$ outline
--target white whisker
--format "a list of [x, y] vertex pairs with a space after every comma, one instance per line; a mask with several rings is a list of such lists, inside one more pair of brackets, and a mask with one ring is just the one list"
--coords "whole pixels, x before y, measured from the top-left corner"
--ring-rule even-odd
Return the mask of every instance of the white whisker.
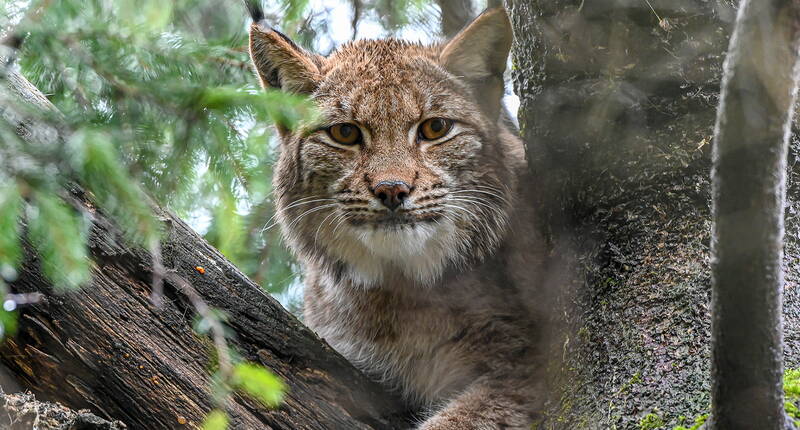
[[337, 203], [330, 204], [319, 206], [308, 210], [304, 212], [293, 220], [286, 228], [289, 229], [293, 228], [301, 219], [310, 214], [328, 208], [337, 206]]
[[315, 233], [314, 238], [314, 243], [315, 247], [317, 246], [318, 234], [319, 236], [320, 230], [328, 219], [332, 216], [337, 215], [337, 211], [331, 211], [331, 213], [326, 216], [322, 221], [318, 227]]
[[448, 200], [455, 202], [464, 202], [476, 204], [485, 207], [496, 214], [501, 215], [502, 213], [498, 208], [489, 204], [485, 200], [472, 197], [465, 197], [463, 196], [458, 198], [451, 198]]
[[339, 227], [345, 223], [349, 218], [350, 216], [351, 215], [347, 213], [343, 213], [341, 218], [337, 223], [332, 232], [332, 236], [336, 238], [336, 233]]
[[486, 229], [487, 232], [492, 230], [485, 219], [480, 217], [473, 212], [463, 207], [456, 204], [450, 205], [444, 204], [443, 206], [451, 208], [459, 209], [465, 212], [474, 218], [482, 227]]
[[465, 208], [457, 205], [454, 205], [442, 204], [443, 207], [452, 208], [461, 210], [465, 212], [469, 215], [479, 220], [480, 219], [477, 215]]
[[[307, 200], [308, 198], [300, 199], [293, 202], [286, 207], [275, 211], [277, 212], [265, 223], [265, 226], [261, 229], [261, 233], [274, 227], [278, 222], [273, 220], [278, 216], [280, 211], [285, 211], [294, 207], [302, 206], [308, 204], [316, 203], [326, 201], [332, 201], [336, 202], [337, 200], [329, 198], [325, 198], [307, 201], [299, 201], [302, 200]], [[317, 195], [312, 197], [318, 197]]]
[[[458, 190], [450, 192], [450, 194], [457, 195], [462, 194], [479, 193], [489, 195], [497, 198], [501, 200], [506, 204], [509, 204], [508, 199], [504, 196], [495, 192], [479, 189], [467, 189], [463, 190]], [[472, 197], [477, 197], [476, 195]]]

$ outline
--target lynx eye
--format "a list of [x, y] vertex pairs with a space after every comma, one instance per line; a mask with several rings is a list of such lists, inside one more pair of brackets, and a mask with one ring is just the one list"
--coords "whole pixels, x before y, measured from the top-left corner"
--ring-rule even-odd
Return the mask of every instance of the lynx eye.
[[419, 128], [419, 138], [426, 140], [435, 140], [444, 137], [449, 132], [453, 125], [453, 121], [445, 118], [431, 118], [422, 123]]
[[361, 140], [361, 131], [357, 126], [347, 123], [340, 124], [336, 124], [328, 128], [328, 133], [333, 140], [342, 145], [353, 145], [359, 143]]

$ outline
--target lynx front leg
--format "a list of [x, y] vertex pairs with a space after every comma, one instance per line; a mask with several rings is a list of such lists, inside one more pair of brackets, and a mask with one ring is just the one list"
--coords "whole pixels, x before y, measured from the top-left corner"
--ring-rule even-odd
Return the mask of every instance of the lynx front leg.
[[[496, 382], [492, 384], [476, 382], [452, 400], [442, 409], [433, 416], [422, 423], [418, 430], [493, 430], [530, 429], [536, 418], [536, 413], [541, 405], [542, 391], [536, 387], [532, 386], [519, 387], [503, 386]], [[520, 381], [516, 381], [515, 385], [520, 385]]]

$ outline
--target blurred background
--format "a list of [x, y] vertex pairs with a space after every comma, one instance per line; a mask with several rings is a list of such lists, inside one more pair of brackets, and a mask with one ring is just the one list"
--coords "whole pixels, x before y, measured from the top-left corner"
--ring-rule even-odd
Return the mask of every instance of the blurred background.
[[[12, 34], [24, 38], [20, 50], [4, 52], [4, 67], [14, 67], [44, 93], [62, 114], [72, 137], [65, 143], [49, 148], [26, 146], [8, 126], [0, 126], [0, 291], [13, 279], [21, 253], [18, 241], [20, 215], [24, 216], [44, 262], [44, 270], [58, 288], [78, 287], [90, 277], [84, 241], [90, 217], [74, 213], [57, 198], [65, 182], [77, 181], [93, 192], [100, 205], [115, 216], [132, 240], [151, 247], [158, 243], [159, 226], [146, 205], [148, 196], [177, 214], [263, 288], [274, 295], [296, 315], [302, 307], [302, 274], [280, 241], [278, 228], [272, 225], [271, 170], [279, 148], [270, 124], [276, 118], [295, 122], [314, 111], [306, 100], [272, 91], [261, 92], [250, 66], [246, 48], [249, 19], [241, 2], [232, 0], [0, 0], [0, 38]], [[453, 35], [464, 23], [495, 2], [483, 0], [264, 0], [268, 22], [307, 48], [325, 55], [351, 39], [393, 37], [431, 43]], [[507, 88], [506, 106], [515, 113], [519, 102]]]

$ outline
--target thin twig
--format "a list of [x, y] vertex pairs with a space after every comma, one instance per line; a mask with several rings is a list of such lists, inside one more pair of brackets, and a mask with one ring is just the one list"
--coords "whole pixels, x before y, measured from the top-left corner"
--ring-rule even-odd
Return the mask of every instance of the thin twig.
[[161, 307], [163, 304], [163, 285], [165, 270], [162, 260], [160, 243], [156, 239], [153, 244], [151, 244], [150, 249], [152, 269], [152, 276], [151, 280], [152, 286], [151, 297], [151, 302], [157, 307]]
[[174, 270], [169, 270], [165, 272], [165, 279], [171, 284], [175, 286], [187, 297], [194, 308], [197, 312], [209, 325], [212, 337], [218, 357], [219, 370], [224, 381], [230, 381], [233, 375], [233, 371], [223, 325], [191, 284]]
[[662, 21], [662, 20], [653, 7], [649, 1], [650, 0], [645, 0], [645, 1], [652, 11], [656, 17], [659, 23], [663, 22]]

